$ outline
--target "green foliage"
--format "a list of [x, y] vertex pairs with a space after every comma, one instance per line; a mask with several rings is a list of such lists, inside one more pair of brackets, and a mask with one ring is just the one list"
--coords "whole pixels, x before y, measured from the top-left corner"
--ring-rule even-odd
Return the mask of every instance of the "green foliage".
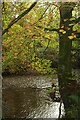
[[80, 102], [80, 97], [79, 96], [74, 94], [74, 95], [69, 96], [69, 97], [74, 103], [78, 105]]
[[[3, 64], [2, 62], [3, 72], [6, 72], [7, 69], [10, 73], [14, 73], [22, 71], [26, 71], [29, 69], [33, 69], [35, 68], [39, 73], [44, 74], [50, 73], [54, 71], [56, 71], [51, 68], [51, 61], [44, 58], [44, 53], [44, 52], [40, 54], [43, 54], [42, 57], [43, 58], [38, 58], [37, 53], [39, 54], [41, 48], [42, 51], [42, 47], [45, 48], [45, 51], [49, 48], [47, 47], [53, 47], [57, 52], [58, 48], [58, 35], [55, 33], [47, 32], [42, 28], [37, 27], [40, 26], [47, 26], [48, 22], [49, 22], [51, 26], [54, 25], [58, 28], [59, 24], [54, 24], [54, 22], [53, 20], [51, 21], [53, 14], [51, 11], [52, 8], [48, 8], [49, 12], [45, 12], [45, 9], [49, 4], [44, 3], [44, 8], [43, 5], [39, 6], [39, 4], [28, 14], [22, 18], [15, 24], [9, 29], [7, 33], [3, 35], [2, 48], [3, 46]], [[29, 2], [24, 3], [18, 2], [16, 4], [11, 2], [10, 3], [6, 2], [5, 5], [5, 7], [3, 9], [3, 18], [2, 16], [3, 24], [3, 30], [7, 27], [10, 22], [16, 17], [18, 17], [15, 15], [20, 15], [25, 9], [29, 8], [29, 7], [31, 3]], [[59, 23], [59, 20], [57, 19], [56, 18], [60, 16], [55, 16], [55, 22]], [[35, 56], [37, 56], [36, 60], [35, 61]], [[36, 12], [36, 8], [38, 9]], [[57, 9], [54, 10], [57, 11]], [[45, 13], [44, 14], [44, 15], [41, 14]], [[48, 20], [47, 18], [48, 15]], [[15, 5], [15, 9], [14, 7]], [[44, 16], [45, 14], [45, 18]], [[50, 16], [50, 20], [49, 18]], [[54, 6], [53, 7], [54, 9]]]
[[[44, 28], [49, 26], [51, 28], [59, 28], [60, 20], [59, 10], [55, 5], [49, 6], [49, 5], [48, 1], [46, 4], [46, 2], [42, 4], [39, 3], [26, 15], [22, 18], [15, 24], [11, 27], [5, 35], [3, 35], [2, 48], [3, 46], [3, 62], [2, 64], [3, 68], [3, 72], [5, 72], [7, 68], [10, 72], [23, 71], [27, 71], [28, 67], [30, 69], [34, 69], [34, 68], [40, 73], [45, 74], [50, 73], [54, 71], [56, 71], [51, 68], [52, 59], [55, 64], [54, 60], [55, 61], [56, 61], [58, 53], [59, 45], [59, 35], [55, 32], [44, 31]], [[5, 5], [2, 11], [3, 12], [2, 16], [3, 24], [3, 31], [13, 19], [19, 15], [28, 8], [33, 3], [27, 2], [15, 2], [17, 3], [9, 2], [5, 2]], [[76, 30], [78, 26], [77, 27], [77, 23], [72, 30]], [[78, 45], [78, 42], [73, 42], [74, 46]], [[66, 33], [65, 31], [59, 31], [62, 32], [63, 34], [67, 34]], [[73, 36], [70, 36], [70, 38], [71, 40]], [[35, 56], [37, 56], [36, 59], [35, 61]], [[40, 57], [38, 56], [40, 53]], [[54, 8], [54, 13], [53, 11]], [[43, 27], [38, 27], [41, 26]], [[73, 20], [72, 18], [71, 20]], [[43, 49], [44, 47], [44, 51]]]
[[49, 60], [44, 59], [36, 58], [36, 61], [32, 62], [32, 69], [34, 69], [40, 73], [43, 74], [47, 74], [48, 72], [48, 74], [53, 72], [53, 70], [55, 73], [55, 70], [54, 70], [49, 66], [51, 66], [51, 61]]
[[[79, 94], [74, 94], [73, 94], [68, 97], [68, 98], [72, 105], [68, 108], [67, 109], [67, 116], [70, 118], [75, 118], [76, 120], [79, 119], [79, 114], [78, 114], [80, 110], [80, 98]], [[75, 92], [77, 93], [77, 91]]]
[[[77, 40], [73, 42], [73, 47], [77, 47], [80, 46], [75, 34], [74, 35], [74, 31], [80, 31], [78, 24], [72, 23], [68, 24], [68, 25], [66, 30], [66, 27], [65, 27], [67, 24], [65, 24], [69, 19], [62, 19], [63, 23], [60, 29], [58, 29], [60, 24], [60, 13], [59, 9], [55, 5], [51, 5], [49, 8], [48, 5], [50, 4], [45, 2], [45, 3], [40, 4], [40, 3], [37, 4], [35, 8], [34, 8], [26, 15], [22, 18], [15, 24], [9, 29], [7, 33], [3, 35], [2, 48], [3, 46], [3, 61], [2, 65], [3, 69], [3, 72], [9, 71], [11, 73], [16, 73], [24, 71], [28, 71], [28, 69], [35, 70], [40, 73], [43, 74], [48, 74], [56, 72], [56, 70], [52, 68], [51, 69], [52, 60], [51, 62], [52, 58], [54, 61], [55, 57], [55, 54], [57, 54], [59, 48], [60, 50], [61, 54], [60, 52], [59, 56], [61, 60], [60, 59], [59, 65], [61, 61], [61, 63], [60, 67], [62, 67], [59, 72], [60, 76], [63, 75], [61, 78], [61, 80], [64, 80], [65, 79], [67, 74], [65, 74], [69, 69], [70, 68], [68, 64], [69, 60], [67, 56], [70, 56], [70, 52], [68, 50], [69, 46], [67, 41], [66, 43], [66, 38], [68, 37], [68, 40], [72, 41], [73, 40]], [[3, 18], [2, 16], [3, 24], [3, 30], [8, 26], [11, 21], [19, 15], [31, 5], [30, 1], [26, 3], [24, 2], [21, 3], [21, 2], [14, 4], [11, 2], [7, 2], [5, 3], [5, 7], [3, 10]], [[73, 95], [69, 98], [74, 104], [74, 105], [69, 107], [71, 108], [67, 110], [68, 115], [74, 118], [78, 116], [77, 112], [78, 112], [76, 106], [78, 103], [78, 96]], [[58, 30], [59, 30], [59, 36], [57, 33], [49, 31], [45, 31], [44, 28], [48, 28], [46, 27], [55, 28]], [[66, 16], [65, 12], [66, 14], [67, 6], [65, 10], [64, 9], [64, 7], [62, 9], [65, 11], [61, 11], [63, 12], [64, 16]], [[51, 88], [48, 91], [48, 93], [54, 92], [56, 91]], [[72, 31], [69, 36], [67, 36], [68, 31], [72, 30], [70, 29], [73, 29], [73, 33]], [[61, 46], [59, 47], [59, 37], [65, 39], [61, 39], [60, 44]], [[41, 50], [41, 57], [38, 56], [38, 54]], [[66, 4], [64, 5], [65, 7], [67, 3], [58, 3], [61, 4]], [[70, 20], [71, 21], [74, 19], [72, 18]], [[63, 88], [67, 86], [63, 86], [62, 88]], [[61, 85], [62, 83], [65, 81], [62, 81]], [[46, 11], [47, 6], [48, 8]], [[44, 50], [42, 49], [45, 48]], [[48, 49], [49, 47], [49, 51]]]
[[72, 118], [73, 119], [78, 120], [79, 116], [77, 107], [76, 106], [72, 106], [72, 107], [69, 108], [71, 109], [67, 109], [67, 114], [68, 118]]

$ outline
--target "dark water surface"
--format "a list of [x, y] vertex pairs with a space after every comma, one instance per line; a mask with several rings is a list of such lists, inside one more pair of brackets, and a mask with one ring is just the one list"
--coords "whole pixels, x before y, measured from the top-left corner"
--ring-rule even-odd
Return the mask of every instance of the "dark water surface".
[[57, 80], [55, 76], [54, 79], [50, 76], [18, 76], [13, 76], [11, 77], [3, 77], [3, 93], [2, 91], [3, 101], [2, 108], [3, 118], [35, 118], [58, 118], [59, 112], [59, 107], [60, 103], [58, 102], [53, 102], [49, 95], [46, 91], [46, 87], [47, 88], [51, 87], [51, 82], [54, 81], [57, 85]]

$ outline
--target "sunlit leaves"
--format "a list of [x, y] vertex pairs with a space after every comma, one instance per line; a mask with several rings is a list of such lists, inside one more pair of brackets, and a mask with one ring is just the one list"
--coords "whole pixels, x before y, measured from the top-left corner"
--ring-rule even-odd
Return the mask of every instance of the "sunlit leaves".
[[61, 34], [66, 34], [66, 31], [62, 29], [59, 30], [59, 32], [63, 33]]
[[37, 57], [36, 60], [37, 61], [32, 62], [31, 66], [32, 64], [32, 69], [34, 69], [38, 71], [39, 73], [44, 74], [50, 73], [54, 70], [53, 69], [49, 67], [51, 66], [51, 61], [49, 61], [51, 60], [41, 59]]
[[67, 37], [72, 40], [73, 39], [77, 37], [75, 36], [77, 35], [73, 34], [70, 36]]
[[71, 21], [75, 20], [75, 18], [70, 18], [70, 22]]
[[69, 39], [73, 39], [75, 37], [73, 36], [68, 36]]
[[[50, 71], [46, 69], [51, 68], [50, 67], [51, 62], [44, 59], [43, 60], [42, 59], [43, 63], [41, 63], [41, 59], [39, 58], [35, 60], [35, 56], [37, 56], [37, 54], [35, 54], [40, 52], [40, 49], [51, 47], [56, 49], [56, 51], [58, 50], [59, 40], [59, 34], [53, 31], [45, 31], [44, 28], [57, 28], [61, 34], [62, 36], [66, 36], [70, 31], [72, 28], [74, 31], [78, 30], [78, 25], [73, 25], [76, 23], [70, 23], [74, 21], [74, 18], [66, 19], [63, 20], [63, 25], [62, 23], [61, 28], [59, 28], [60, 22], [59, 9], [53, 5], [47, 9], [47, 11], [44, 10], [48, 7], [49, 3], [44, 3], [44, 7], [43, 4], [38, 3], [35, 8], [32, 9], [29, 14], [26, 15], [22, 18], [15, 24], [11, 27], [5, 35], [3, 35], [3, 40], [2, 44], [3, 48], [3, 63], [4, 69], [8, 67], [9, 67], [10, 70], [15, 71], [15, 69], [20, 70], [25, 68], [26, 71], [27, 69], [32, 67], [32, 68], [36, 67], [36, 70], [40, 72], [44, 71], [43, 72], [45, 73]], [[20, 15], [25, 9], [29, 7], [31, 3], [26, 3], [28, 4], [22, 3], [18, 3], [14, 6], [6, 5], [6, 9], [3, 13], [3, 29], [5, 29], [13, 18], [17, 16], [15, 15]], [[76, 36], [75, 34], [74, 34], [69, 34], [68, 38], [71, 40], [77, 37]], [[68, 26], [66, 28], [66, 24], [67, 22]], [[42, 51], [41, 56], [43, 53]], [[10, 6], [9, 8], [7, 7]], [[12, 10], [13, 7], [13, 12]], [[34, 58], [34, 62], [33, 60]], [[35, 61], [35, 65], [34, 63]], [[12, 65], [12, 69], [11, 67]], [[45, 71], [44, 69], [45, 67]], [[42, 27], [39, 27], [40, 26]], [[47, 67], [48, 65], [48, 68]]]
[[75, 24], [69, 24], [69, 26], [73, 26]]

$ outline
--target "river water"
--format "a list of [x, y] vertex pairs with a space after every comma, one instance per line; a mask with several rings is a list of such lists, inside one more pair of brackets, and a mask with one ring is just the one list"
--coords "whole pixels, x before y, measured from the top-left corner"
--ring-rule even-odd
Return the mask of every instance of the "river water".
[[[15, 76], [3, 77], [3, 87], [2, 98], [3, 96], [2, 104], [2, 108], [3, 118], [56, 118], [54, 119], [58, 118], [59, 114], [59, 109], [60, 103], [58, 102], [53, 102], [53, 101], [50, 97], [49, 93], [45, 91], [47, 90], [46, 89], [51, 87], [51, 84], [54, 80], [55, 84], [59, 83], [57, 81], [57, 76], [51, 77], [53, 76], [31, 76], [27, 75], [29, 76]], [[63, 104], [62, 106], [62, 115], [63, 113]]]

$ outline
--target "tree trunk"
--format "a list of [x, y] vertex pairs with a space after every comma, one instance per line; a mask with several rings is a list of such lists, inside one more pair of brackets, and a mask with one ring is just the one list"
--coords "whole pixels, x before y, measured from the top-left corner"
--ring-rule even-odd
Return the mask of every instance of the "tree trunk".
[[72, 75], [70, 74], [72, 74], [71, 59], [71, 54], [72, 40], [67, 37], [71, 36], [72, 32], [72, 28], [73, 27], [69, 26], [69, 20], [72, 16], [72, 13], [73, 7], [70, 7], [70, 3], [63, 3], [63, 4], [60, 8], [60, 25], [59, 40], [59, 55], [58, 70], [58, 75], [59, 85], [61, 97], [63, 101], [65, 110], [66, 117], [71, 118], [72, 116], [68, 114], [68, 109], [69, 111], [70, 106], [72, 106], [72, 104], [70, 100], [69, 99], [69, 95], [73, 94], [72, 93], [72, 89], [71, 91], [72, 88], [69, 85], [70, 81], [72, 81], [71, 79]]

